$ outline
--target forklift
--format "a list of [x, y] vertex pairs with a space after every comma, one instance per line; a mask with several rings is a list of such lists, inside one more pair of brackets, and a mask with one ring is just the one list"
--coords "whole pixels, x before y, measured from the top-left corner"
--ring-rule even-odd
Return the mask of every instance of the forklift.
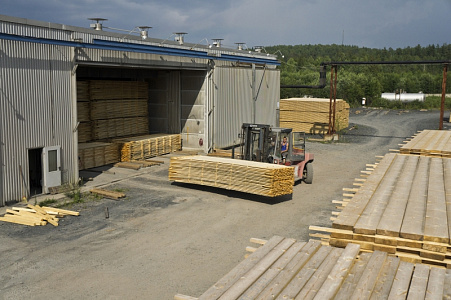
[[[271, 125], [243, 123], [240, 136], [240, 158], [244, 160], [262, 162], [290, 166], [294, 167], [295, 182], [301, 180], [310, 185], [313, 181], [313, 167], [312, 163], [314, 159], [314, 155], [306, 152], [305, 141], [305, 132], [294, 132], [289, 128], [285, 128], [271, 127]], [[284, 138], [288, 144], [282, 152]]]

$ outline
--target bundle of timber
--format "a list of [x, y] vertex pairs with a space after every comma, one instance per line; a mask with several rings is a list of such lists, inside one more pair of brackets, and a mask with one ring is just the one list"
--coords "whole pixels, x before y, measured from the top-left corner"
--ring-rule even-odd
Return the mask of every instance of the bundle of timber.
[[89, 94], [89, 81], [77, 81], [77, 102], [89, 102], [90, 97]]
[[174, 296], [175, 300], [214, 299], [448, 299], [451, 295], [451, 270], [420, 264], [410, 263], [381, 251], [376, 251], [372, 253], [361, 253], [359, 244], [348, 244], [345, 249], [326, 246], [321, 245], [320, 241], [298, 242], [293, 239], [274, 236], [209, 288], [198, 298], [191, 297], [180, 294]]
[[293, 167], [284, 166], [251, 161], [238, 160], [226, 158], [207, 156], [186, 156], [184, 157], [172, 157], [170, 162], [169, 173], [169, 180], [174, 181], [215, 187], [271, 197], [274, 197], [287, 194], [292, 194], [294, 181], [294, 172]]
[[135, 99], [147, 99], [148, 93], [148, 86], [146, 82], [132, 81], [121, 81], [99, 80], [90, 80], [89, 83], [89, 92], [91, 100], [112, 100]]
[[91, 120], [112, 119], [119, 118], [142, 117], [147, 117], [148, 111], [147, 99], [135, 99], [131, 100], [122, 100], [120, 101], [116, 100], [94, 101], [90, 103], [90, 116]]
[[331, 229], [316, 228], [314, 231], [330, 232], [329, 241], [330, 245], [342, 247], [351, 242], [360, 244], [363, 249], [371, 251], [376, 250], [382, 250], [413, 261], [440, 265], [451, 268], [450, 238], [451, 220], [451, 159], [447, 158], [389, 153], [384, 156], [371, 172], [359, 188], [355, 190], [350, 199], [343, 201], [341, 211], [333, 221]]
[[451, 158], [451, 132], [442, 130], [423, 130], [404, 145], [400, 149], [400, 153], [409, 154], [417, 154], [422, 155], [433, 156], [446, 157]]
[[83, 143], [92, 141], [92, 136], [91, 123], [89, 122], [80, 122], [77, 128], [78, 134], [78, 139], [79, 143]]
[[130, 117], [128, 118], [120, 118], [112, 119], [98, 120], [92, 121], [92, 126], [91, 128], [94, 141], [95, 140], [100, 140], [112, 138], [129, 136], [134, 135], [142, 135], [148, 133], [148, 117]]
[[148, 134], [149, 130], [148, 117], [148, 86], [146, 82], [128, 81], [89, 80], [91, 81], [77, 81], [77, 108], [79, 125], [78, 130], [79, 142], [84, 142], [104, 140], [111, 138]]
[[157, 156], [174, 152], [181, 150], [181, 134], [151, 134], [153, 135], [148, 135], [124, 138], [120, 139], [114, 139], [113, 142], [119, 145], [121, 153], [121, 161], [126, 161], [126, 162], [151, 158]]
[[80, 170], [92, 168], [118, 162], [120, 161], [120, 154], [119, 145], [115, 143], [109, 143], [94, 142], [90, 143], [78, 143], [79, 163], [79, 168]]
[[34, 206], [28, 203], [27, 208], [23, 207], [15, 207], [6, 210], [6, 214], [2, 217], [0, 217], [0, 221], [25, 225], [32, 226], [38, 226], [45, 225], [49, 223], [55, 226], [58, 226], [59, 218], [66, 216], [66, 215], [79, 216], [78, 212], [56, 208], [46, 207]]
[[[329, 118], [334, 116], [329, 116], [330, 106], [330, 99], [306, 98], [289, 98], [289, 99], [280, 99], [280, 127], [291, 128], [295, 131], [301, 131], [313, 134], [323, 134], [327, 133], [329, 125]], [[341, 99], [337, 99], [336, 102], [335, 125], [335, 129], [338, 130], [345, 128], [349, 126], [349, 104], [345, 101]]]

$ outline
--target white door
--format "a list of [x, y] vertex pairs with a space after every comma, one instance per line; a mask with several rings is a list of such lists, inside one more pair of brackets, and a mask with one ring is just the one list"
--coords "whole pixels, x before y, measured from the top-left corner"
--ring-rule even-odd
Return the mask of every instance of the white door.
[[61, 146], [52, 146], [43, 148], [42, 156], [43, 170], [43, 193], [49, 193], [49, 188], [59, 186], [61, 185], [61, 163], [60, 154]]

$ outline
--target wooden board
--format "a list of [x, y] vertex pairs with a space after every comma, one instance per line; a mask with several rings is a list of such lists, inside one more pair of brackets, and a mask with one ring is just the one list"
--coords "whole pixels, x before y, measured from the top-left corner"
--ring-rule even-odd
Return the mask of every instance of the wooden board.
[[293, 193], [294, 175], [293, 167], [250, 161], [207, 156], [181, 156], [179, 157], [171, 157], [169, 169], [169, 180], [179, 182], [195, 184], [215, 187], [270, 197], [274, 197]]
[[[365, 253], [359, 251], [360, 247], [355, 244], [348, 244], [347, 248], [343, 249], [320, 245], [318, 241], [310, 241], [306, 243], [300, 243], [293, 240], [279, 237], [273, 237], [208, 289], [198, 299], [323, 299], [441, 299], [449, 295], [451, 288], [451, 273], [447, 270], [438, 267], [406, 262], [382, 252]], [[198, 298], [177, 294], [174, 299], [196, 299]]]

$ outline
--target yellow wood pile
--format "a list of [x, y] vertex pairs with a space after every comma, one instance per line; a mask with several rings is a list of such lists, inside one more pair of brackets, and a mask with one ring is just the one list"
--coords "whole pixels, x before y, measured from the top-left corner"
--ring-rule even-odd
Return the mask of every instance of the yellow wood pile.
[[451, 132], [443, 130], [423, 130], [415, 136], [409, 141], [404, 145], [400, 147], [400, 153], [409, 154], [415, 154], [431, 156], [447, 157], [451, 157]]
[[[280, 109], [280, 127], [291, 128], [295, 131], [301, 131], [313, 134], [323, 134], [327, 133], [329, 125], [329, 111], [330, 103], [329, 99], [307, 98], [291, 98], [287, 99], [281, 99], [279, 107]], [[336, 103], [335, 130], [339, 130], [349, 126], [349, 106], [346, 101], [337, 98]]]
[[40, 226], [45, 225], [49, 223], [55, 226], [58, 226], [59, 219], [67, 215], [78, 216], [79, 214], [78, 212], [56, 208], [48, 207], [42, 207], [35, 205], [28, 204], [27, 208], [23, 207], [15, 207], [6, 210], [6, 214], [2, 217], [0, 217], [0, 221], [25, 225], [32, 226]]
[[320, 241], [298, 242], [293, 239], [274, 236], [210, 287], [198, 298], [178, 294], [173, 298], [177, 300], [234, 299], [449, 299], [451, 295], [451, 270], [423, 264], [414, 264], [389, 255], [385, 252], [361, 253], [359, 245], [351, 243], [347, 245], [345, 249], [321, 245]]
[[150, 158], [161, 155], [170, 153], [181, 150], [181, 134], [151, 134], [153, 135], [148, 135], [133, 137], [118, 139], [114, 139], [113, 142], [119, 144], [121, 155], [121, 161], [127, 161], [141, 160]]
[[101, 196], [103, 197], [115, 199], [123, 198], [126, 196], [125, 193], [115, 191], [111, 191], [103, 189], [98, 188], [94, 188], [90, 190], [90, 193], [96, 194]]
[[93, 143], [78, 143], [79, 163], [79, 168], [80, 170], [97, 167], [118, 162], [120, 161], [120, 155], [119, 144], [114, 143], [91, 142]]
[[292, 194], [294, 181], [294, 171], [292, 167], [250, 161], [208, 156], [186, 156], [182, 157], [172, 157], [170, 161], [169, 174], [169, 180], [174, 181], [215, 187], [271, 197], [274, 197], [287, 194]]
[[311, 228], [311, 230], [327, 232], [331, 236], [323, 236], [331, 245], [342, 247], [351, 242], [360, 244], [363, 250], [382, 250], [413, 262], [436, 264], [450, 268], [451, 264], [450, 240], [451, 218], [451, 159], [446, 158], [388, 153], [369, 171], [366, 179], [355, 183], [359, 188], [347, 189], [346, 200], [333, 202], [341, 204], [341, 210], [333, 221], [331, 229], [323, 228]]

